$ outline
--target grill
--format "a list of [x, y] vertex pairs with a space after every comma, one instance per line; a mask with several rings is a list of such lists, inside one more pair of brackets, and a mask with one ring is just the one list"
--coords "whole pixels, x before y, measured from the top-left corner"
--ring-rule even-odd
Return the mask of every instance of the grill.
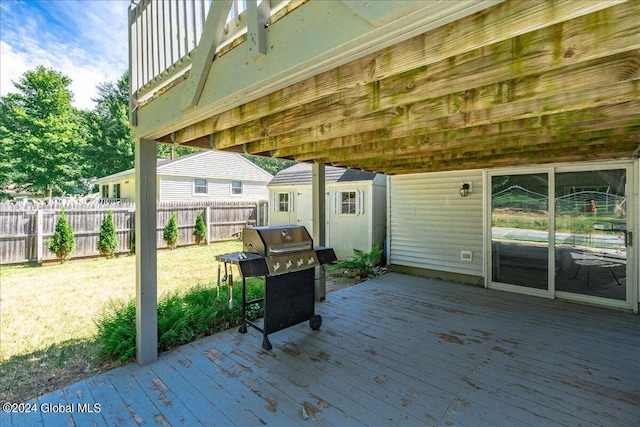
[[[304, 226], [288, 225], [286, 226], [253, 227], [243, 228], [243, 251], [217, 256], [217, 260], [225, 263], [225, 272], [227, 263], [237, 265], [242, 277], [242, 321], [239, 332], [246, 333], [249, 326], [263, 333], [263, 348], [271, 350], [272, 346], [268, 338], [269, 334], [308, 320], [311, 329], [316, 330], [320, 328], [322, 321], [321, 316], [315, 314], [315, 274], [314, 267], [333, 262], [337, 259], [332, 248], [314, 247], [312, 239]], [[264, 277], [265, 289], [264, 298], [246, 301], [245, 281], [246, 277]], [[259, 302], [264, 302], [264, 321], [262, 327], [246, 318], [247, 307]], [[232, 286], [232, 277], [228, 282]]]

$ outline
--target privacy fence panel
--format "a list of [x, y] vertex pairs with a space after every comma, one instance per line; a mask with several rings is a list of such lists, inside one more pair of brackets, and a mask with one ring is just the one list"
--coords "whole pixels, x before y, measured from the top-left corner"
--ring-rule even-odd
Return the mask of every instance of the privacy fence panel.
[[[28, 204], [0, 203], [0, 264], [35, 263], [56, 259], [55, 254], [49, 251], [47, 241], [53, 236], [57, 222], [63, 209], [75, 235], [75, 247], [70, 258], [90, 257], [99, 255], [97, 248], [101, 225], [108, 212], [112, 211], [118, 242], [118, 252], [123, 253], [131, 252], [135, 231], [135, 204], [131, 203], [104, 204], [92, 203], [85, 204], [60, 202], [43, 204]], [[178, 247], [196, 244], [193, 234], [198, 213], [202, 214], [208, 229], [207, 242], [230, 240], [238, 237], [243, 227], [257, 225], [265, 225], [262, 217], [257, 214], [263, 210], [266, 202], [238, 201], [211, 201], [196, 204], [190, 203], [162, 202], [157, 204], [157, 248], [163, 248], [167, 246], [163, 239], [163, 230], [172, 213], [176, 215], [179, 232]]]

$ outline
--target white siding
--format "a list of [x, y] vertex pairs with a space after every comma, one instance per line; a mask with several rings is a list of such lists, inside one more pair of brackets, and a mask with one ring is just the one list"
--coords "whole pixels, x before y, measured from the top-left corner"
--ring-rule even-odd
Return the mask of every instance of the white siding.
[[181, 177], [172, 177], [162, 176], [160, 179], [160, 189], [158, 197], [159, 201], [204, 201], [210, 199], [205, 195], [200, 195], [194, 196], [193, 191], [193, 178]]
[[[389, 251], [391, 264], [479, 276], [483, 276], [483, 204], [482, 171], [451, 172], [394, 176], [390, 178]], [[461, 197], [459, 191], [462, 182], [471, 182], [473, 192], [467, 197]], [[462, 250], [470, 250], [473, 254], [472, 262], [460, 260]]]

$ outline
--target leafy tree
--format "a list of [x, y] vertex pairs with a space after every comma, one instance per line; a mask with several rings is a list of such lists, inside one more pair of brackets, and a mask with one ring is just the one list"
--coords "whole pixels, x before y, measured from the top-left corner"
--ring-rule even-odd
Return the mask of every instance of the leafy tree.
[[88, 145], [84, 155], [88, 165], [85, 177], [102, 177], [126, 170], [134, 167], [135, 149], [133, 137], [129, 121], [129, 76], [127, 71], [115, 82], [102, 83], [97, 86], [98, 96], [92, 100], [97, 104], [93, 112], [84, 112], [83, 119]]
[[201, 149], [188, 147], [176, 146], [168, 144], [157, 144], [157, 158], [164, 159], [171, 159], [184, 156], [190, 154], [196, 153], [202, 151]]
[[282, 159], [249, 155], [244, 156], [249, 160], [255, 164], [273, 175], [280, 171], [289, 167], [293, 166], [297, 162]]
[[72, 192], [82, 174], [84, 167], [81, 154], [86, 143], [82, 135], [80, 114], [71, 104], [73, 96], [69, 89], [71, 80], [60, 72], [40, 66], [34, 70], [25, 72], [18, 82], [13, 83], [20, 93], [11, 93], [1, 98], [2, 112], [0, 119], [3, 146], [1, 163], [9, 165], [12, 172], [3, 174], [1, 180], [10, 180], [20, 187], [35, 193], [47, 196], [58, 195]]
[[196, 244], [200, 245], [204, 243], [205, 239], [206, 239], [207, 229], [202, 213], [198, 213], [196, 217], [195, 228], [193, 234], [195, 238]]
[[170, 249], [174, 249], [176, 247], [179, 235], [177, 221], [176, 217], [174, 213], [172, 213], [169, 220], [165, 226], [163, 230], [163, 238], [166, 243]]
[[60, 216], [57, 221], [54, 234], [48, 243], [48, 247], [51, 252], [55, 253], [58, 259], [62, 264], [66, 261], [73, 250], [75, 246], [75, 239], [73, 231], [66, 218], [66, 214], [64, 210], [62, 210]]
[[101, 224], [99, 237], [97, 247], [101, 254], [111, 258], [114, 256], [118, 248], [118, 241], [113, 218], [113, 212], [110, 210], [107, 215], [103, 220]]

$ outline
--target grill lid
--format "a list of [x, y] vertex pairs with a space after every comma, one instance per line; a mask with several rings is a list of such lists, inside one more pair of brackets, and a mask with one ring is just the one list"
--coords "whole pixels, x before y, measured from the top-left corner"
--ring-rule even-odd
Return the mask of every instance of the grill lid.
[[282, 226], [248, 227], [243, 229], [243, 252], [252, 253], [267, 257], [268, 256], [313, 250], [313, 242], [311, 237], [304, 226], [294, 225], [286, 225]]

